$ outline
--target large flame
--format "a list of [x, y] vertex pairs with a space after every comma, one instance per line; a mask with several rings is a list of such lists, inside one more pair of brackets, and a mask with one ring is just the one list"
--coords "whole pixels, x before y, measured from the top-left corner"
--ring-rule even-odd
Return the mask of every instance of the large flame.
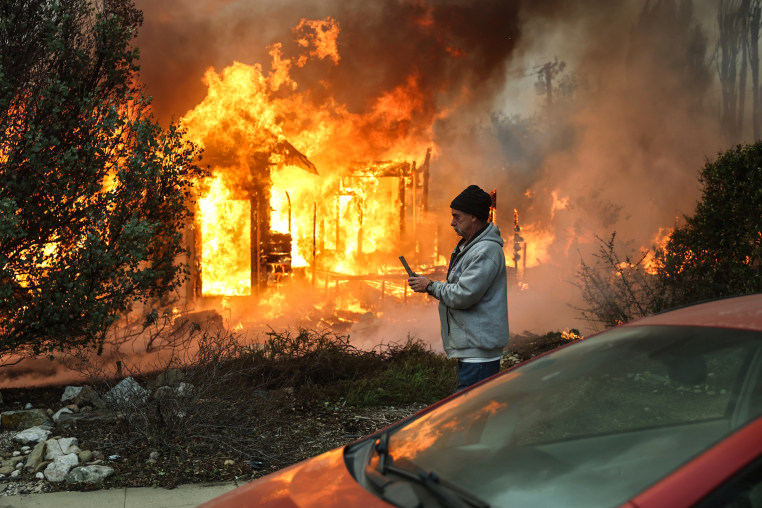
[[250, 226], [250, 205], [248, 201], [230, 199], [230, 191], [226, 188], [222, 179], [218, 177], [214, 179], [207, 193], [198, 203], [198, 218], [201, 243], [202, 292], [207, 295], [251, 295], [250, 258], [251, 249], [249, 232]]
[[[336, 44], [339, 27], [335, 20], [302, 20], [294, 30], [305, 53], [293, 58], [284, 57], [280, 44], [270, 47], [271, 69], [267, 74], [261, 66], [235, 63], [218, 73], [211, 68], [204, 74], [209, 94], [182, 119], [190, 138], [205, 148], [205, 155], [215, 179], [200, 196], [198, 220], [201, 233], [203, 295], [237, 295], [250, 293], [250, 219], [255, 213], [257, 198], [269, 198], [269, 231], [292, 235], [291, 267], [312, 266], [313, 270], [353, 274], [378, 273], [400, 237], [400, 203], [421, 190], [411, 187], [411, 171], [433, 143], [429, 129], [417, 129], [425, 135], [412, 135], [409, 126], [414, 110], [423, 106], [417, 76], [412, 74], [403, 84], [380, 94], [364, 113], [349, 113], [344, 106], [330, 100], [313, 107], [309, 91], [301, 91], [290, 70], [305, 66], [311, 59], [324, 59], [336, 64], [340, 59]], [[230, 252], [246, 253], [237, 257]]]
[[[459, 107], [455, 102], [443, 103], [437, 113], [415, 116], [427, 108], [420, 71], [414, 70], [405, 78], [365, 102], [364, 111], [328, 97], [331, 86], [326, 82], [325, 90], [301, 89], [295, 71], [319, 60], [324, 68], [341, 62], [337, 43], [340, 27], [334, 18], [319, 20], [301, 20], [293, 30], [301, 54], [288, 57], [279, 42], [269, 47], [270, 68], [237, 62], [219, 71], [209, 68], [203, 78], [208, 88], [207, 96], [181, 119], [190, 139], [202, 146], [214, 180], [200, 185], [197, 232], [200, 237], [200, 268], [202, 295], [249, 295], [259, 275], [252, 263], [261, 233], [259, 226], [267, 223], [268, 233], [290, 241], [288, 260], [291, 269], [302, 269], [337, 286], [348, 279], [335, 276], [382, 275], [399, 268], [395, 257], [421, 247], [404, 242], [419, 232], [432, 237], [431, 224], [422, 220], [420, 166], [428, 148], [436, 158], [433, 124]], [[505, 238], [507, 264], [516, 270], [519, 283], [527, 284], [526, 270], [552, 261], [553, 253], [568, 253], [576, 234], [562, 231], [567, 246], [558, 246], [557, 220], [571, 208], [570, 199], [560, 188], [549, 191], [548, 224], [533, 223], [521, 224], [521, 240]], [[367, 284], [406, 295], [405, 288], [381, 278], [366, 277]], [[428, 265], [446, 264], [443, 252], [429, 252]], [[424, 116], [430, 123], [417, 121]]]

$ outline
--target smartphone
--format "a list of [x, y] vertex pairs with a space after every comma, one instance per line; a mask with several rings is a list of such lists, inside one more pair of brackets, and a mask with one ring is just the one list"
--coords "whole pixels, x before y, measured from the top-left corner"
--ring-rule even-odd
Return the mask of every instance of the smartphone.
[[418, 277], [418, 275], [411, 269], [404, 256], [399, 256], [399, 259], [409, 276], [410, 277]]

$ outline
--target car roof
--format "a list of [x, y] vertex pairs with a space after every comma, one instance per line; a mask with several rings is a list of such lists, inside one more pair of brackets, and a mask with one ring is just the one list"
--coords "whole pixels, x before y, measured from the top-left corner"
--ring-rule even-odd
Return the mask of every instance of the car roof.
[[720, 299], [679, 308], [630, 322], [623, 326], [672, 325], [677, 326], [700, 326], [742, 329], [762, 331], [762, 294], [753, 294], [751, 295]]

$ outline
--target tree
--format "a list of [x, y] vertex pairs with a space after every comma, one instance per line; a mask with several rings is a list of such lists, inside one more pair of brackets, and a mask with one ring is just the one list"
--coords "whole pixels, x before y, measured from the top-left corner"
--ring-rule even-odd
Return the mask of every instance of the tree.
[[666, 299], [672, 306], [707, 299], [762, 291], [762, 180], [762, 140], [750, 145], [738, 146], [719, 155], [717, 159], [706, 164], [701, 173], [699, 180], [703, 186], [701, 199], [694, 214], [686, 219], [686, 224], [675, 229], [667, 243], [665, 250], [657, 257], [659, 264], [658, 271], [664, 283]]
[[685, 224], [675, 228], [664, 247], [654, 249], [653, 260], [647, 263], [647, 251], [635, 259], [619, 254], [615, 246], [615, 234], [607, 241], [599, 239], [599, 250], [592, 265], [582, 261], [577, 272], [577, 284], [586, 307], [578, 309], [589, 322], [609, 327], [673, 307], [716, 298], [762, 292], [762, 169], [762, 140], [752, 145], [738, 146], [719, 155], [716, 160], [708, 162], [700, 173], [699, 181], [702, 185], [702, 197], [693, 216], [685, 216]]
[[[655, 76], [662, 77], [653, 91], [653, 97], [665, 105], [657, 103], [651, 106], [658, 108], [669, 106], [672, 111], [679, 106], [675, 102], [675, 97], [683, 97], [684, 103], [679, 105], [691, 116], [703, 110], [703, 103], [712, 84], [710, 65], [707, 60], [707, 37], [694, 15], [693, 1], [689, 0], [658, 0], [653, 2], [644, 2], [640, 14], [631, 31], [627, 58], [628, 64], [632, 65], [640, 70], [640, 77], [646, 79], [650, 85]], [[645, 85], [646, 81], [635, 83], [641, 86]]]
[[732, 143], [737, 143], [742, 139], [744, 123], [747, 79], [747, 67], [751, 72], [751, 82], [752, 105], [751, 117], [754, 139], [759, 139], [762, 134], [762, 104], [760, 100], [759, 67], [759, 38], [761, 23], [760, 11], [762, 6], [761, 0], [720, 0], [717, 5], [717, 17], [719, 37], [715, 53], [718, 74], [722, 87], [721, 120], [727, 139]]
[[101, 345], [109, 326], [136, 301], [154, 299], [177, 287], [188, 269], [176, 260], [183, 251], [182, 230], [188, 220], [193, 181], [202, 175], [196, 163], [199, 148], [184, 140], [182, 130], [174, 124], [163, 130], [150, 115], [150, 100], [143, 95], [136, 77], [138, 53], [131, 45], [143, 17], [130, 0], [4, 0], [0, 7], [0, 354], [37, 354], [78, 347]]

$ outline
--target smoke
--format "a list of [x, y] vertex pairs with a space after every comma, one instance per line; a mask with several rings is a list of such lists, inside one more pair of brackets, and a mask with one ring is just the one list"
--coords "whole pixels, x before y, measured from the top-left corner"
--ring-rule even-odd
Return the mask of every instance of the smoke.
[[589, 257], [596, 246], [595, 236], [607, 237], [614, 231], [632, 253], [650, 246], [660, 228], [670, 227], [685, 214], [691, 214], [699, 196], [698, 173], [705, 160], [724, 148], [719, 122], [718, 87], [710, 59], [716, 36], [712, 23], [715, 2], [671, 1], [639, 2], [535, 0], [474, 2], [421, 0], [376, 2], [224, 0], [152, 2], [137, 0], [146, 18], [137, 42], [141, 52], [141, 76], [154, 100], [154, 112], [163, 123], [180, 117], [201, 101], [207, 89], [200, 79], [206, 67], [221, 70], [235, 61], [266, 66], [274, 43], [289, 58], [300, 50], [294, 29], [302, 19], [334, 19], [339, 23], [338, 62], [326, 58], [290, 69], [293, 78], [314, 104], [341, 104], [350, 113], [365, 113], [381, 95], [414, 80], [422, 96], [411, 118], [397, 129], [402, 135], [430, 135], [436, 147], [431, 176], [431, 205], [446, 230], [450, 199], [471, 182], [498, 193], [499, 225], [510, 245], [514, 207], [527, 230], [553, 235], [540, 255], [537, 237], [528, 239], [525, 277], [530, 289], [513, 295], [509, 304], [513, 331], [583, 327], [570, 305], [579, 305], [577, 291], [571, 283], [580, 259]]

